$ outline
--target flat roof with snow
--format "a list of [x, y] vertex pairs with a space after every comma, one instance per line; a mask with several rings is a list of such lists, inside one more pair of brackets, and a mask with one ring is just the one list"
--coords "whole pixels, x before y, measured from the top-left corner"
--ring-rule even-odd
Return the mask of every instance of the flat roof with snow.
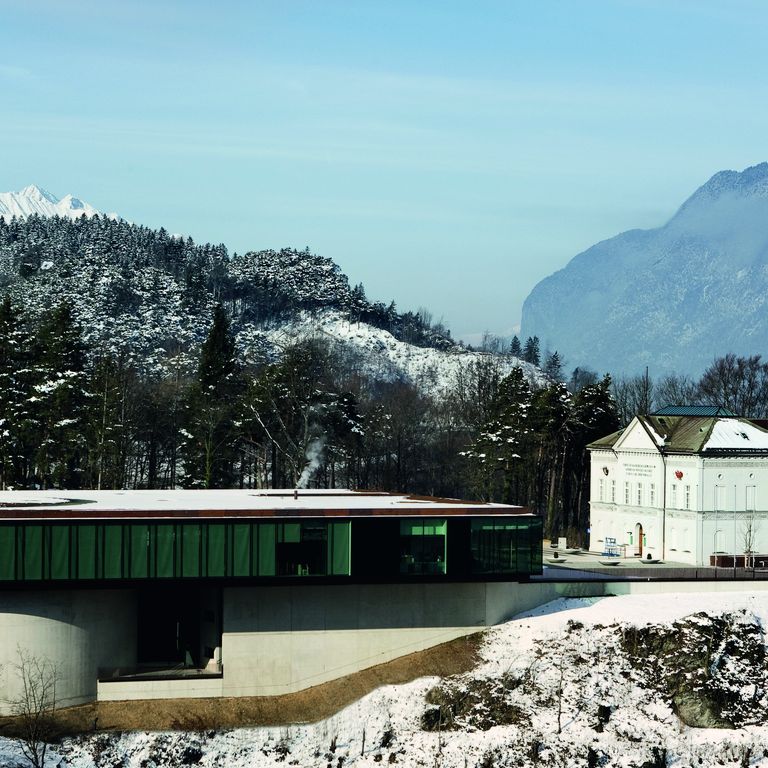
[[166, 490], [0, 491], [0, 520], [44, 519], [169, 518], [217, 518], [224, 517], [247, 518], [294, 517], [451, 516], [530, 515], [528, 508], [502, 504], [391, 493], [329, 489], [293, 490], [192, 489], [188, 490]]

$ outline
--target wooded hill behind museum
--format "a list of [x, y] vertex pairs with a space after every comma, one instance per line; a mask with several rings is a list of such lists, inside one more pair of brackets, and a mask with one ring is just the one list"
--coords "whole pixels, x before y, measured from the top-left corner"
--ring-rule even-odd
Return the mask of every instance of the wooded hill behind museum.
[[583, 446], [619, 426], [607, 379], [586, 378], [572, 391], [555, 379], [533, 391], [521, 368], [502, 378], [494, 357], [467, 365], [449, 390], [436, 396], [406, 381], [378, 381], [366, 375], [350, 353], [318, 336], [275, 353], [248, 342], [258, 338], [257, 330], [283, 323], [299, 312], [337, 310], [356, 321], [382, 327], [406, 342], [448, 351], [455, 345], [441, 323], [432, 324], [427, 313], [398, 313], [393, 305], [367, 301], [362, 285], [352, 289], [335, 263], [309, 253], [286, 250], [229, 256], [224, 246], [203, 245], [104, 217], [74, 220], [35, 218], [0, 224], [0, 276], [6, 296], [0, 309], [0, 477], [4, 488], [291, 487], [299, 483], [323, 487], [348, 487], [487, 499], [525, 505], [545, 516], [549, 535], [568, 533], [579, 540], [587, 525], [588, 465]]

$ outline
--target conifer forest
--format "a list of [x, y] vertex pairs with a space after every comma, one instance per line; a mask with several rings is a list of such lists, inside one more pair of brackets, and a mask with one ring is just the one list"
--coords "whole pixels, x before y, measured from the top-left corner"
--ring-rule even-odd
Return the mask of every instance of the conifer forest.
[[[338, 487], [481, 499], [525, 505], [544, 516], [548, 533], [583, 540], [588, 518], [588, 459], [584, 446], [619, 427], [609, 377], [588, 376], [567, 386], [554, 375], [531, 376], [520, 366], [503, 367], [504, 352], [471, 359], [447, 386], [437, 390], [405, 380], [370, 376], [355, 355], [324, 338], [322, 332], [277, 350], [265, 346], [261, 332], [303, 312], [320, 313], [330, 308], [412, 344], [448, 354], [455, 345], [443, 323], [434, 323], [426, 311], [399, 313], [394, 306], [368, 301], [362, 286], [351, 288], [335, 263], [312, 254], [288, 250], [229, 255], [223, 246], [209, 246], [105, 217], [71, 220], [35, 218], [0, 224], [0, 425], [0, 483], [3, 488]], [[529, 339], [521, 356], [539, 362], [538, 339]], [[560, 360], [550, 353], [544, 370], [559, 374]]]

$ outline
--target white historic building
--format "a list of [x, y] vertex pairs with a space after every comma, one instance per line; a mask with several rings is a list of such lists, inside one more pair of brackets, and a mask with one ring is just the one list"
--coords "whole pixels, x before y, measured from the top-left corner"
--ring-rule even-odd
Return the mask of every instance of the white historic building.
[[[636, 416], [626, 428], [591, 444], [590, 550], [613, 554], [657, 558], [699, 565], [714, 564], [713, 552], [737, 556], [737, 564], [752, 564], [768, 566], [768, 430], [756, 422], [737, 417], [721, 408], [704, 406], [668, 408], [649, 416]], [[720, 557], [717, 564], [733, 564], [731, 557]]]

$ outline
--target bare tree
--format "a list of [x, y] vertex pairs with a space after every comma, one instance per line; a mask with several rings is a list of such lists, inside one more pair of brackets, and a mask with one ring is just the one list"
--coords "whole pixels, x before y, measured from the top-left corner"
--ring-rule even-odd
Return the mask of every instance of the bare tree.
[[30, 652], [17, 647], [18, 661], [14, 666], [19, 687], [18, 697], [9, 701], [10, 711], [17, 721], [20, 747], [23, 754], [34, 768], [43, 768], [49, 744], [56, 732], [55, 715], [57, 700], [57, 685], [59, 674], [56, 666], [49, 658], [37, 656]]
[[700, 398], [698, 384], [686, 375], [669, 374], [656, 383], [655, 399], [659, 406], [681, 406], [698, 404]]
[[654, 384], [647, 371], [643, 374], [632, 377], [624, 377], [612, 380], [611, 390], [616, 406], [620, 421], [624, 425], [628, 424], [634, 416], [647, 414], [651, 413], [656, 401]]
[[755, 548], [759, 531], [759, 522], [755, 517], [753, 511], [748, 518], [743, 521], [741, 528], [741, 541], [745, 558], [745, 568], [754, 568], [755, 560]]
[[760, 355], [740, 357], [730, 353], [715, 360], [704, 373], [699, 383], [699, 388], [702, 398], [714, 404], [728, 408], [740, 416], [762, 418], [768, 415], [768, 364], [761, 361]]

